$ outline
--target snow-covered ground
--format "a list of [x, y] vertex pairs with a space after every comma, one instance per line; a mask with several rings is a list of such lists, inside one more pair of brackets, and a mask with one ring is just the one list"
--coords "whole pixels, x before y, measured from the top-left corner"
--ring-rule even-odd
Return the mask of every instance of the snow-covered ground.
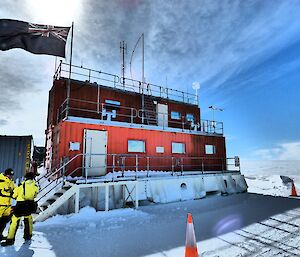
[[81, 209], [80, 213], [66, 216], [56, 216], [45, 221], [34, 225], [34, 234], [31, 243], [24, 244], [21, 228], [17, 234], [15, 246], [0, 248], [0, 256], [45, 257], [67, 257], [71, 256], [86, 257], [98, 256], [105, 257], [184, 257], [186, 218], [188, 211], [193, 214], [194, 223], [199, 255], [204, 256], [300, 256], [300, 200], [287, 198], [290, 192], [288, 184], [283, 184], [279, 175], [287, 175], [293, 178], [299, 191], [300, 162], [290, 163], [274, 162], [260, 163], [248, 162], [242, 166], [249, 188], [249, 192], [264, 193], [260, 194], [247, 193], [227, 196], [212, 195], [200, 200], [186, 201], [174, 203], [142, 206], [137, 210], [129, 209], [123, 209], [106, 212], [97, 212], [92, 208], [88, 207]]

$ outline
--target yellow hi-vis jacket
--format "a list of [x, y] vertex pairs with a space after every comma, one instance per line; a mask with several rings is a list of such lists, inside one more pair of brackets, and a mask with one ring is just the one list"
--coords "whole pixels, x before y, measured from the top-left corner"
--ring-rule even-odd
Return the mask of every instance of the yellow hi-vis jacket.
[[14, 182], [9, 178], [2, 173], [0, 175], [0, 206], [11, 206], [12, 204], [12, 194], [14, 190], [15, 186]]
[[38, 186], [37, 186], [35, 181], [33, 180], [26, 180], [22, 182], [21, 185], [14, 189], [13, 198], [16, 199], [17, 202], [20, 202], [30, 200], [34, 200], [38, 193]]

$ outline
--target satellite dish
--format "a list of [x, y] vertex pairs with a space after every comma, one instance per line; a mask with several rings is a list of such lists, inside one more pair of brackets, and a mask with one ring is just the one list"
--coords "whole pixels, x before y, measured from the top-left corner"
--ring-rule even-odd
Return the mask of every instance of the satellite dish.
[[192, 83], [192, 87], [195, 91], [196, 90], [200, 89], [200, 86], [199, 82], [194, 82]]

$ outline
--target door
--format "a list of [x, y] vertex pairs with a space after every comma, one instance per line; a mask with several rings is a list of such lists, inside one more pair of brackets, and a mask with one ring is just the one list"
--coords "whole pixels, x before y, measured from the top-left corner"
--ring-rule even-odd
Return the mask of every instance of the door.
[[91, 130], [85, 129], [84, 133], [84, 152], [85, 154], [84, 159], [85, 175], [90, 177], [91, 176], [101, 176], [106, 174], [106, 164], [107, 142], [107, 131], [103, 131]]
[[157, 104], [158, 126], [164, 127], [168, 127], [168, 105], [162, 104], [157, 103], [159, 104]]

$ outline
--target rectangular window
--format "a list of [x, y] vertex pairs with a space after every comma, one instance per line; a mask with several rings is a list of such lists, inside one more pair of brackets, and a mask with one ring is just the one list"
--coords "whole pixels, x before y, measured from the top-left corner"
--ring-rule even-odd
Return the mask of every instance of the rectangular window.
[[128, 140], [128, 152], [135, 152], [144, 153], [145, 151], [145, 141], [139, 140]]
[[105, 103], [113, 105], [120, 106], [120, 102], [118, 101], [106, 99], [105, 102]]
[[205, 145], [205, 154], [215, 154], [216, 152], [216, 147], [213, 145]]
[[172, 142], [172, 153], [177, 153], [181, 154], [185, 153], [185, 144], [183, 143], [178, 143]]
[[161, 146], [157, 146], [156, 149], [156, 153], [164, 153], [164, 147]]
[[172, 111], [171, 114], [171, 119], [173, 119], [180, 120], [181, 118], [181, 113], [179, 112]]
[[189, 113], [187, 114], [186, 115], [186, 120], [190, 122], [194, 122], [194, 115]]

